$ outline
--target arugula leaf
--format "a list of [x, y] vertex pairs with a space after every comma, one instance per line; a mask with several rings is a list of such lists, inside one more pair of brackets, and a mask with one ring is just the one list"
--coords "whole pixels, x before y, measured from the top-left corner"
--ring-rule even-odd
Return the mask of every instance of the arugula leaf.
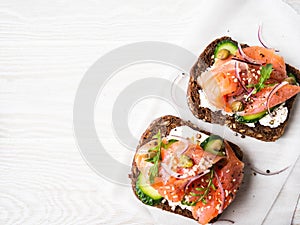
[[159, 160], [155, 161], [153, 166], [150, 168], [149, 173], [150, 171], [149, 179], [151, 184], [155, 183], [154, 182], [155, 177], [159, 176], [158, 175], [159, 169], [158, 171], [159, 167], [158, 161]]
[[157, 139], [157, 145], [148, 150], [148, 152], [151, 152], [151, 155], [154, 155], [150, 158], [146, 159], [147, 162], [149, 162], [153, 163], [153, 165], [149, 170], [149, 179], [151, 184], [155, 183], [154, 182], [155, 177], [159, 176], [158, 175], [159, 169], [159, 162], [161, 159], [161, 148], [168, 149], [170, 146], [172, 144], [178, 141], [179, 140], [171, 139], [169, 140], [167, 144], [165, 144], [162, 142], [161, 131], [159, 130], [157, 134], [153, 136], [152, 140], [153, 139]]
[[[253, 86], [255, 88], [253, 92], [252, 93], [252, 94], [256, 94], [258, 92], [263, 88], [265, 87], [265, 84], [264, 83], [269, 79], [271, 74], [273, 70], [273, 65], [271, 64], [267, 64], [266, 66], [262, 66], [261, 70], [260, 71], [260, 78], [258, 83]], [[253, 85], [248, 85], [251, 86]]]
[[155, 155], [151, 158], [147, 159], [148, 162], [152, 162], [154, 164], [149, 170], [149, 175], [150, 183], [153, 184], [154, 182], [155, 177], [159, 176], [158, 175], [159, 169], [159, 161], [161, 158], [161, 148], [162, 142], [161, 133], [160, 129], [157, 134], [153, 136], [153, 139], [157, 139], [157, 146], [156, 146], [148, 150], [150, 151], [154, 151], [155, 153]]

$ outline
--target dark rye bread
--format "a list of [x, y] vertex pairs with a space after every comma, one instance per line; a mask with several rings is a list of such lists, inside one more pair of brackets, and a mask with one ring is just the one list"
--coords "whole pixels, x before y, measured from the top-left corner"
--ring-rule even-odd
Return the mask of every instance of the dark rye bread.
[[[180, 126], [188, 126], [197, 131], [210, 135], [210, 133], [206, 131], [202, 130], [193, 124], [171, 115], [167, 115], [157, 119], [152, 122], [140, 138], [138, 147], [137, 147], [136, 151], [143, 145], [152, 140], [152, 138], [160, 129], [162, 137], [167, 137], [170, 132], [173, 129]], [[163, 202], [165, 203], [160, 203], [154, 206], [155, 207], [177, 214], [193, 219], [192, 212], [186, 209], [182, 209], [177, 206], [174, 211], [171, 208], [168, 204], [168, 202]], [[128, 175], [131, 180], [132, 188], [137, 198], [136, 189], [136, 184], [137, 178], [140, 172], [139, 171], [134, 160], [133, 159], [131, 174]], [[230, 142], [228, 142], [238, 158], [242, 161], [243, 154], [240, 148], [236, 145]]]
[[[215, 48], [218, 43], [223, 40], [230, 40], [237, 44], [237, 42], [229, 37], [225, 36], [215, 40], [209, 44], [199, 57], [197, 62], [195, 63], [190, 72], [190, 78], [187, 93], [187, 98], [189, 107], [193, 114], [198, 118], [202, 120], [210, 123], [214, 123], [223, 125], [227, 125], [232, 130], [243, 135], [250, 136], [263, 141], [271, 142], [275, 141], [282, 136], [287, 125], [290, 115], [290, 113], [296, 98], [295, 96], [286, 101], [285, 105], [288, 109], [289, 112], [286, 121], [276, 128], [272, 128], [261, 125], [258, 122], [254, 128], [248, 126], [242, 123], [236, 122], [233, 116], [224, 115], [219, 111], [214, 112], [207, 108], [201, 106], [198, 90], [202, 88], [197, 84], [197, 78], [209, 67], [213, 65], [214, 61], [213, 57]], [[291, 73], [295, 75], [298, 83], [300, 82], [300, 71], [290, 65], [286, 64], [287, 73]], [[241, 47], [246, 47], [246, 44], [242, 44]]]

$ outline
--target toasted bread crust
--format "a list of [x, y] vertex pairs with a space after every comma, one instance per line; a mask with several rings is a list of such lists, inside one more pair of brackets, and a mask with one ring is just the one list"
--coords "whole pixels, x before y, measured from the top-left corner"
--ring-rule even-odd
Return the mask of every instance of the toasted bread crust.
[[[207, 108], [201, 106], [200, 97], [198, 92], [201, 88], [196, 82], [198, 77], [209, 67], [213, 65], [214, 61], [213, 56], [216, 45], [221, 41], [226, 40], [230, 40], [235, 43], [238, 43], [229, 37], [225, 36], [215, 40], [209, 44], [199, 57], [197, 62], [195, 63], [190, 72], [190, 78], [187, 93], [187, 99], [189, 107], [195, 117], [210, 123], [214, 123], [223, 125], [227, 125], [232, 130], [243, 135], [249, 136], [263, 141], [269, 142], [273, 142], [282, 136], [287, 125], [294, 102], [295, 102], [296, 96], [292, 97], [291, 99], [287, 100], [285, 105], [288, 109], [289, 112], [286, 121], [276, 128], [267, 127], [257, 123], [255, 127], [250, 127], [242, 123], [236, 122], [233, 116], [224, 115], [219, 111], [214, 112]], [[298, 83], [300, 81], [300, 71], [292, 66], [287, 64], [286, 65], [287, 73], [291, 73], [295, 75]], [[248, 46], [244, 44], [242, 47]]]
[[[159, 118], [153, 121], [146, 130], [141, 137], [139, 141], [139, 144], [136, 151], [140, 148], [139, 147], [145, 144], [150, 141], [155, 134], [160, 130], [162, 136], [164, 137], [168, 135], [172, 129], [181, 126], [188, 126], [195, 130], [208, 135], [210, 134], [209, 132], [202, 130], [193, 124], [189, 122], [183, 120], [174, 116], [168, 115]], [[193, 219], [192, 212], [187, 209], [182, 209], [177, 206], [173, 211], [167, 202], [163, 202], [165, 203], [160, 203], [154, 206], [155, 207], [177, 214]], [[136, 184], [137, 178], [140, 173], [134, 160], [133, 160], [131, 173], [129, 176], [131, 180], [132, 188], [137, 198], [136, 191]], [[230, 142], [228, 142], [238, 158], [242, 161], [243, 154], [240, 148], [236, 145]]]

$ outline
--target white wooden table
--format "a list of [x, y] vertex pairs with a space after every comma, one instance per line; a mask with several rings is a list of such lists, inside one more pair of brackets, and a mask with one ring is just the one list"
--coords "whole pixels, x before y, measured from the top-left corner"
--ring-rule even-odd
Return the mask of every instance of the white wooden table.
[[[12, 0], [10, 1], [0, 0], [0, 155], [0, 224], [142, 224], [152, 224], [150, 220], [144, 219], [145, 211], [128, 218], [126, 208], [111, 208], [110, 203], [115, 199], [106, 199], [105, 190], [113, 185], [104, 180], [91, 170], [82, 158], [77, 148], [73, 133], [73, 126], [72, 122], [74, 97], [79, 83], [87, 69], [103, 54], [117, 47], [133, 42], [149, 40], [164, 41], [180, 45], [185, 36], [185, 31], [197, 14], [197, 0], [183, 1], [166, 0], [162, 1], [139, 1], [135, 0], [125, 1], [97, 1], [93, 0], [81, 1], [60, 0], [46, 1], [31, 0], [23, 1]], [[294, 224], [300, 224], [300, 208], [294, 216]], [[120, 191], [129, 195], [130, 189], [120, 187]], [[291, 1], [299, 8], [299, 1]], [[152, 74], [150, 72], [140, 68], [141, 72]]]

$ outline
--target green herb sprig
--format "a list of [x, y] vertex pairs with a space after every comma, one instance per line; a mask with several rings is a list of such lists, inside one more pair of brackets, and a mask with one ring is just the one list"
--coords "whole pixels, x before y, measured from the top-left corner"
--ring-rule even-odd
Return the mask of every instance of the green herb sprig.
[[267, 86], [264, 83], [269, 79], [271, 74], [273, 70], [273, 65], [271, 64], [267, 64], [266, 66], [262, 66], [261, 70], [260, 71], [260, 76], [259, 80], [257, 84], [251, 84], [246, 86], [249, 87], [254, 87], [254, 91], [253, 89], [252, 94], [255, 94], [265, 87]]
[[204, 205], [205, 204], [207, 203], [206, 199], [211, 189], [214, 190], [216, 190], [216, 188], [214, 184], [213, 183], [214, 173], [214, 169], [212, 168], [210, 172], [210, 175], [207, 181], [208, 183], [206, 187], [199, 187], [195, 188], [196, 191], [200, 191], [201, 193], [190, 192], [189, 195], [194, 197], [198, 197], [199, 198], [195, 201], [191, 202], [185, 201], [187, 200], [182, 201], [182, 205], [183, 204], [191, 206], [195, 206], [199, 201], [202, 201]]
[[149, 175], [150, 183], [153, 184], [154, 182], [155, 177], [159, 176], [158, 175], [159, 169], [159, 162], [161, 159], [161, 148], [162, 142], [161, 133], [160, 129], [157, 134], [153, 136], [152, 140], [153, 139], [157, 139], [157, 143], [159, 143], [154, 147], [148, 150], [148, 152], [154, 152], [155, 154], [150, 158], [145, 161], [147, 161], [153, 163], [153, 165], [149, 170]]
[[151, 184], [155, 183], [154, 182], [155, 177], [157, 177], [159, 172], [159, 163], [161, 160], [161, 148], [168, 149], [170, 146], [172, 144], [178, 141], [179, 140], [172, 139], [168, 141], [169, 142], [165, 144], [162, 142], [161, 131], [159, 130], [157, 134], [152, 137], [152, 139], [157, 139], [157, 145], [147, 151], [150, 153], [152, 153], [152, 157], [145, 160], [148, 162], [154, 163], [153, 164], [153, 165], [149, 170], [149, 179]]

